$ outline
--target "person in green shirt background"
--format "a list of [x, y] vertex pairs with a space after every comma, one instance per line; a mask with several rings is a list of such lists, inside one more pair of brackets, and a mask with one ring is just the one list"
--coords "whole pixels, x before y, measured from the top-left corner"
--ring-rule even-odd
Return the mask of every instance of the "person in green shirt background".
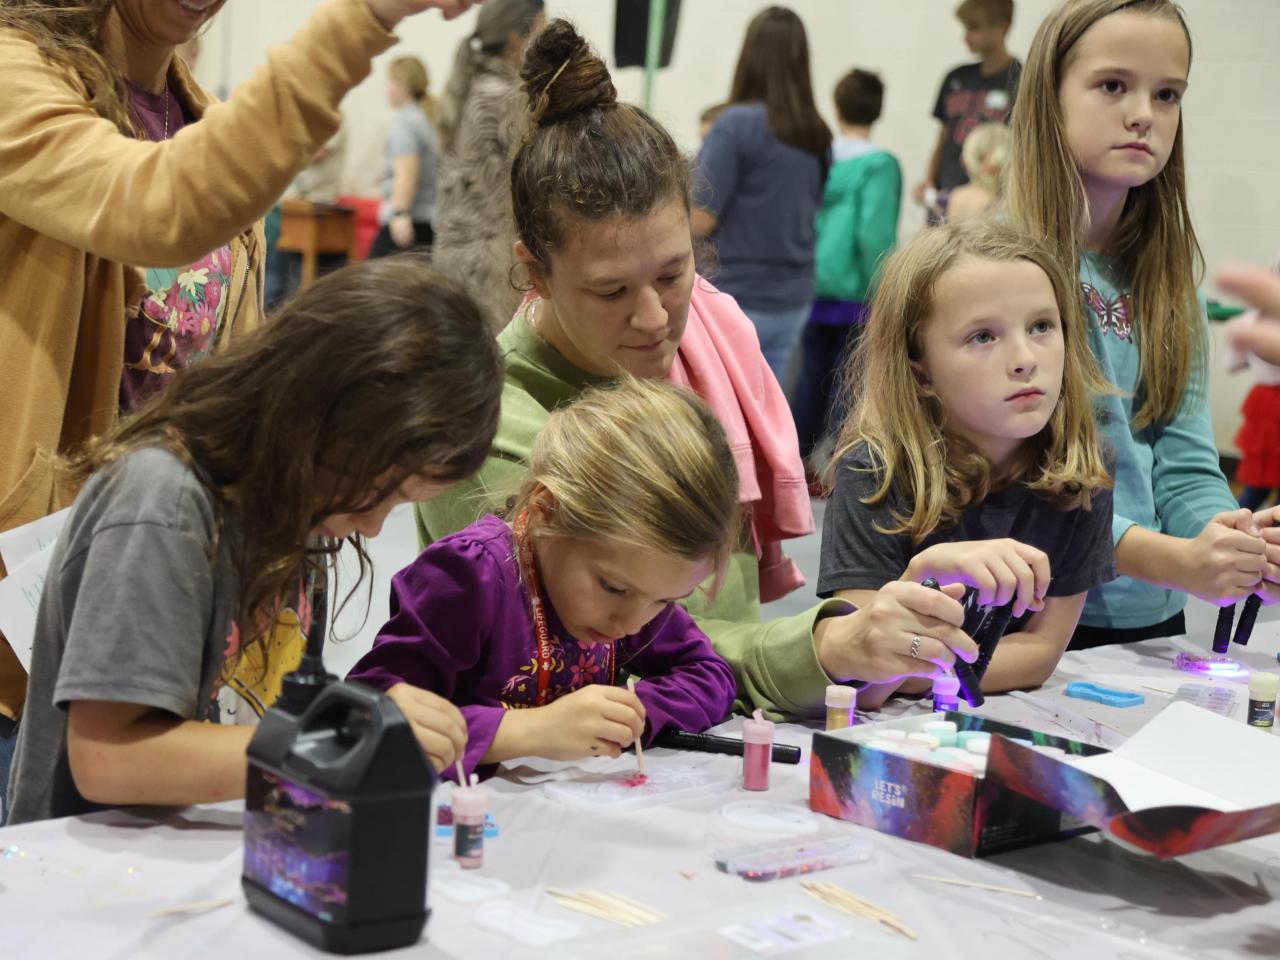
[[817, 219], [816, 299], [801, 341], [801, 366], [792, 390], [791, 405], [799, 436], [801, 456], [808, 460], [833, 423], [843, 422], [843, 412], [832, 410], [838, 372], [862, 331], [879, 262], [895, 247], [902, 190], [902, 172], [897, 157], [871, 142], [871, 130], [881, 113], [885, 85], [876, 74], [854, 68], [838, 82], [834, 94], [840, 134], [833, 143], [833, 160]]

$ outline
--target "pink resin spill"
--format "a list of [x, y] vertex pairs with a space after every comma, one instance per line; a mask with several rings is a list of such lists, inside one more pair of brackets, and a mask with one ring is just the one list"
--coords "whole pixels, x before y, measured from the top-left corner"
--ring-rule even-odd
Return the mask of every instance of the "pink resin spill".
[[644, 774], [637, 773], [629, 777], [620, 781], [621, 785], [629, 788], [633, 788], [645, 785], [648, 781], [648, 777]]

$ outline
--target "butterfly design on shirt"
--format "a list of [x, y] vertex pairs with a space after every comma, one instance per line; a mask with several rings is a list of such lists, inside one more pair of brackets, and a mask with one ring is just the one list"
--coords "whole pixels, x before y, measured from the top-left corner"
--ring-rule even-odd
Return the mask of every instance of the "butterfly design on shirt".
[[1088, 307], [1097, 316], [1103, 334], [1113, 333], [1117, 338], [1128, 341], [1132, 341], [1132, 310], [1128, 294], [1119, 294], [1114, 300], [1109, 299], [1096, 288], [1087, 282], [1082, 282], [1082, 287]]

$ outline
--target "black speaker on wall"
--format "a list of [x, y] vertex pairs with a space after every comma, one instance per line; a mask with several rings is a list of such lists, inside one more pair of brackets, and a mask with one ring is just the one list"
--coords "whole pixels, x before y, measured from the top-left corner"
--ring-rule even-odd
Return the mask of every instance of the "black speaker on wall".
[[[645, 66], [646, 48], [651, 0], [616, 0], [615, 45], [615, 59], [617, 67]], [[667, 0], [665, 21], [661, 48], [660, 67], [668, 67], [671, 61], [681, 4], [681, 0]]]

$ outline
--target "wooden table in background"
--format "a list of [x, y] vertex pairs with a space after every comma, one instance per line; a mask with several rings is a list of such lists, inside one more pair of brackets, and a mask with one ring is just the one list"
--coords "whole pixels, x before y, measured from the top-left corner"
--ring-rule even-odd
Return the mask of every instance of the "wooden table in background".
[[301, 289], [306, 289], [315, 279], [318, 254], [345, 253], [349, 264], [358, 259], [356, 246], [355, 211], [345, 207], [292, 199], [281, 202], [281, 232], [277, 245], [277, 249], [299, 253], [302, 257]]

